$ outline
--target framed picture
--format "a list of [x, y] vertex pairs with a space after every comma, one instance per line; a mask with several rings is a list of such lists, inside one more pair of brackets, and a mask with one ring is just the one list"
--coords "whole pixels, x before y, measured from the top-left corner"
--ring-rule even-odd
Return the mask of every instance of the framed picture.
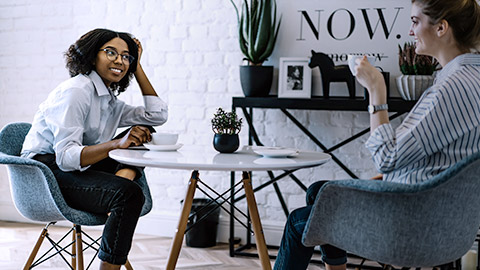
[[311, 70], [308, 65], [309, 61], [309, 58], [287, 58], [281, 57], [279, 63], [279, 81], [278, 98], [311, 98]]

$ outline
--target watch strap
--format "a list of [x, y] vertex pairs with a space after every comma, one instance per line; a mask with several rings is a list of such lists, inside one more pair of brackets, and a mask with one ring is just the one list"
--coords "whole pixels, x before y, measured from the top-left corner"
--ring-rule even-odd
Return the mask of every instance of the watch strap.
[[384, 110], [388, 110], [388, 104], [381, 104], [379, 105], [369, 105], [368, 108], [369, 113], [374, 113], [378, 111]]

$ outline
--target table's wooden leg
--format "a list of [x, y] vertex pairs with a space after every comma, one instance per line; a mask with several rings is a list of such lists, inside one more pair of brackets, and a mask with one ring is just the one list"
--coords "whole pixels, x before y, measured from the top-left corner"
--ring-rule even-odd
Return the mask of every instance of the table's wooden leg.
[[188, 218], [190, 213], [194, 195], [197, 184], [198, 178], [198, 171], [194, 171], [189, 182], [188, 187], [184, 201], [182, 210], [180, 218], [172, 245], [171, 250], [169, 255], [166, 269], [171, 270], [175, 269], [178, 258], [182, 244], [184, 235], [188, 221]]
[[248, 172], [243, 172], [243, 178], [242, 180], [245, 192], [248, 207], [255, 236], [256, 244], [260, 259], [263, 270], [272, 270], [271, 266], [267, 248], [264, 236], [263, 230], [259, 216], [256, 202], [252, 186], [250, 176]]

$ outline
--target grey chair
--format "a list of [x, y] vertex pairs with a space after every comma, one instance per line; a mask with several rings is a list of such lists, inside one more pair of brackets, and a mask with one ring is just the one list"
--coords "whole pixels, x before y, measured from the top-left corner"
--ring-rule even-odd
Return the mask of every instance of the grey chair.
[[[52, 256], [60, 255], [66, 263], [70, 265], [71, 269], [84, 270], [83, 257], [83, 243], [87, 244], [87, 248], [94, 248], [98, 251], [98, 239], [93, 239], [84, 233], [81, 228], [82, 225], [92, 226], [105, 224], [108, 216], [73, 209], [66, 204], [56, 180], [52, 172], [46, 165], [33, 159], [23, 158], [19, 156], [26, 135], [31, 127], [30, 123], [12, 123], [5, 126], [0, 132], [0, 163], [7, 166], [13, 201], [18, 211], [25, 217], [30, 220], [49, 223], [43, 230], [26, 263], [24, 269], [30, 269], [40, 264]], [[50, 238], [48, 231], [48, 227], [58, 221], [69, 220], [73, 225], [66, 235], [57, 242]], [[152, 209], [152, 199], [144, 174], [138, 181], [145, 196], [145, 201], [141, 215], [147, 214]], [[35, 258], [42, 243], [46, 237], [52, 245], [52, 248], [34, 262]], [[72, 232], [72, 241], [62, 248], [60, 243]], [[71, 257], [71, 262], [66, 261], [65, 254]], [[133, 269], [127, 260], [126, 269]], [[93, 256], [88, 268], [96, 256]], [[86, 243], [89, 238], [92, 243]], [[71, 253], [67, 250], [71, 246]], [[87, 236], [85, 240], [82, 235]]]
[[305, 246], [313, 246], [327, 243], [368, 259], [386, 264], [407, 267], [428, 267], [440, 265], [457, 260], [471, 248], [475, 240], [480, 223], [480, 155], [476, 154], [462, 161], [428, 181], [418, 184], [408, 185], [388, 182], [367, 180], [344, 180], [328, 182], [320, 189], [305, 229], [302, 240]]

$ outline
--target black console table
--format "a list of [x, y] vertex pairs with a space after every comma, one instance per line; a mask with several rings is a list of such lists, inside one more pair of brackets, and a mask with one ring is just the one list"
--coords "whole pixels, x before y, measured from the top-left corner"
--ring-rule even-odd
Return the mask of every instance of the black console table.
[[[361, 98], [350, 99], [347, 97], [332, 97], [328, 98], [316, 97], [308, 99], [284, 98], [279, 98], [275, 96], [268, 97], [233, 97], [232, 102], [232, 112], [241, 109], [248, 124], [249, 128], [248, 144], [252, 146], [254, 142], [258, 147], [263, 145], [258, 136], [253, 123], [253, 109], [279, 109], [311, 140], [326, 153], [328, 153], [332, 156], [332, 160], [337, 164], [352, 178], [358, 178], [355, 174], [336, 157], [332, 152], [365, 134], [369, 132], [371, 128], [367, 127], [361, 131], [331, 147], [327, 147], [287, 110], [314, 110], [337, 111], [362, 111], [366, 112], [368, 104], [368, 100]], [[244, 198], [244, 196], [235, 197], [233, 188], [230, 195], [231, 208], [230, 223], [230, 256], [238, 255], [251, 256], [256, 256], [255, 254], [247, 253], [242, 251], [251, 247], [251, 230], [248, 222], [246, 244], [236, 249], [234, 247], [235, 238], [234, 231], [234, 220], [233, 216], [235, 203]], [[269, 176], [271, 180], [255, 188], [254, 192], [262, 189], [267, 186], [272, 185], [275, 191], [286, 216], [288, 216], [288, 209], [276, 181], [284, 177], [288, 176], [306, 192], [307, 187], [296, 177], [290, 172], [286, 172], [276, 177], [272, 172], [268, 172]], [[389, 106], [389, 112], [393, 113], [388, 118], [392, 120], [411, 110], [417, 101], [406, 101], [400, 98], [389, 98], [387, 102]], [[231, 185], [234, 186], [234, 175], [232, 174]]]

